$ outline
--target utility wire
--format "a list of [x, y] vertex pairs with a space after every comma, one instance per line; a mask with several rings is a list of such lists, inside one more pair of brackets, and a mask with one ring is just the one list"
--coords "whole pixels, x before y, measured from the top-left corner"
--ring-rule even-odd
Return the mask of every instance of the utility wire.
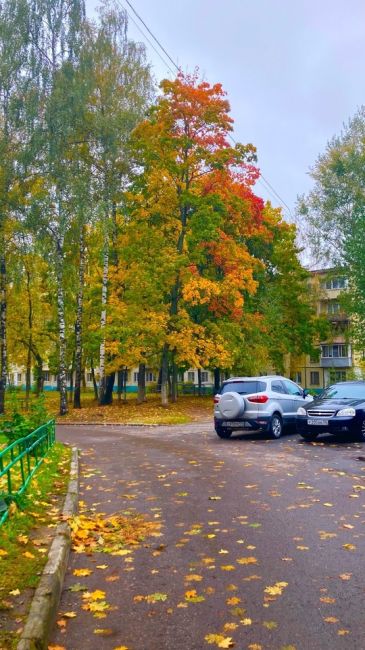
[[168, 58], [169, 60], [173, 65], [176, 69], [178, 71], [179, 71], [179, 67], [178, 66], [165, 49], [160, 42], [155, 36], [141, 17], [134, 8], [130, 1], [129, 0], [125, 0], [125, 1], [132, 10], [136, 16], [140, 21], [148, 32], [152, 37], [157, 44]]
[[[141, 34], [158, 56], [164, 64], [169, 70], [172, 74], [173, 75], [175, 75], [175, 72], [170, 66], [160, 53], [153, 44], [146, 34], [144, 33], [131, 14], [123, 4], [118, 0], [117, 0], [117, 4], [125, 11], [130, 19]], [[176, 65], [175, 62], [174, 65]]]
[[[167, 57], [177, 71], [180, 71], [178, 66], [142, 18], [137, 12], [130, 1], [131, 0], [122, 0], [127, 4], [144, 27], [152, 37], [158, 46]], [[282, 198], [269, 181], [261, 174], [258, 180], [269, 194], [278, 200], [288, 212], [289, 216], [293, 219], [293, 216], [290, 208], [286, 202]], [[151, 46], [155, 52], [167, 67], [173, 75], [175, 73], [157, 50], [150, 40], [140, 28], [127, 9], [119, 0], [117, 0], [118, 4], [123, 7], [134, 24]], [[237, 144], [236, 140], [229, 133], [229, 136], [233, 143]]]

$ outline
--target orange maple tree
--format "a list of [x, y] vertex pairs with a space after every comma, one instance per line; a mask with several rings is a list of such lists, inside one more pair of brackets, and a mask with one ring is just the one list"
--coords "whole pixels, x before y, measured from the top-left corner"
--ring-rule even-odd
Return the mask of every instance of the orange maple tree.
[[[130, 220], [127, 229], [128, 244], [122, 247], [124, 252], [133, 249], [138, 258], [139, 276], [142, 268], [147, 269], [148, 285], [158, 288], [155, 302], [161, 315], [159, 343], [161, 355], [162, 402], [167, 404], [168, 368], [216, 366], [227, 367], [231, 365], [231, 353], [224, 336], [216, 326], [219, 319], [239, 323], [244, 317], [246, 298], [256, 292], [257, 283], [254, 274], [260, 263], [250, 252], [248, 242], [253, 237], [271, 237], [265, 224], [263, 201], [254, 194], [252, 187], [260, 173], [255, 166], [256, 154], [253, 145], [231, 144], [229, 138], [233, 123], [225, 93], [220, 84], [211, 85], [199, 79], [198, 74], [186, 75], [179, 73], [174, 81], [166, 80], [161, 83], [161, 95], [147, 117], [134, 131], [132, 147], [138, 170], [133, 187], [127, 198]], [[157, 265], [148, 254], [148, 244], [143, 244], [143, 240], [153, 242], [152, 253], [158, 257]], [[132, 287], [134, 278], [129, 276]]]

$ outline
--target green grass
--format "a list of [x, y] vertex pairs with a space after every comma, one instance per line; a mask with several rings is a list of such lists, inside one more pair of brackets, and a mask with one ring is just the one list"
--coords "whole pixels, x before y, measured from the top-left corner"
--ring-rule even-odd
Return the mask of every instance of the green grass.
[[59, 520], [68, 483], [70, 459], [70, 450], [57, 442], [34, 476], [20, 502], [21, 509], [14, 507], [9, 518], [0, 528], [0, 648], [15, 648], [19, 638], [17, 631], [22, 625], [21, 619], [25, 618], [33, 590], [37, 585], [42, 571], [47, 559], [48, 548], [52, 539], [52, 534]]

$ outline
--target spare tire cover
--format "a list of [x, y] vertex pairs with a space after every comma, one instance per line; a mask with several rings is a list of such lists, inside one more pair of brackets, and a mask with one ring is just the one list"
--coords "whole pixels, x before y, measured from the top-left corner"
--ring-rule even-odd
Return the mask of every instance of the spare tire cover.
[[227, 392], [222, 395], [218, 404], [218, 408], [222, 416], [227, 419], [233, 419], [239, 417], [243, 412], [245, 407], [245, 403], [243, 397], [236, 392]]

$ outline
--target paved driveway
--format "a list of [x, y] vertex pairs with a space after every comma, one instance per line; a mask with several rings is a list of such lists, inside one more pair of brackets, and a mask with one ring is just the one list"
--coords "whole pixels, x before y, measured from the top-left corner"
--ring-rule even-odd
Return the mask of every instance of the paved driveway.
[[[330, 438], [310, 445], [292, 434], [275, 442], [257, 434], [239, 435], [227, 441], [218, 439], [208, 423], [172, 427], [84, 426], [62, 426], [58, 428], [58, 438], [81, 449], [80, 498], [91, 511], [108, 513], [137, 511], [162, 524], [162, 538], [148, 538], [140, 548], [126, 556], [72, 554], [52, 643], [71, 650], [127, 648], [131, 650], [196, 650], [223, 647], [252, 650], [365, 649], [365, 554], [364, 550], [365, 516], [365, 448], [357, 443], [338, 442]], [[111, 607], [104, 618], [96, 618], [83, 608], [83, 591], [72, 591], [76, 585], [105, 591], [105, 599]], [[93, 572], [87, 577], [74, 577], [75, 568], [88, 568]], [[75, 618], [64, 617], [65, 612], [76, 613]]]

